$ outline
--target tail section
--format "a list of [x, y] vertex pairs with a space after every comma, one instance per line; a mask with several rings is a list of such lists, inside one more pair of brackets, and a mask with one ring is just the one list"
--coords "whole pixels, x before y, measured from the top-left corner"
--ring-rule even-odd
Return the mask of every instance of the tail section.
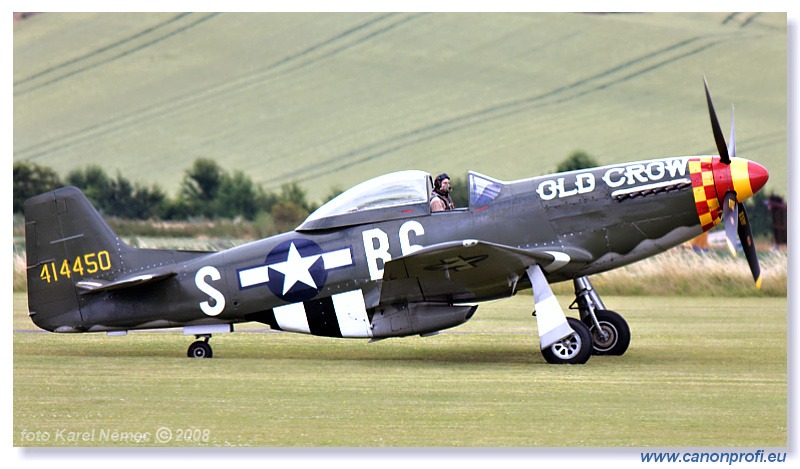
[[124, 243], [109, 227], [79, 189], [72, 187], [65, 187], [30, 198], [24, 205], [29, 309], [31, 318], [36, 325], [47, 330], [59, 332], [81, 332], [85, 330], [84, 320], [81, 314], [81, 293], [74, 284], [85, 278], [114, 279], [126, 270], [125, 260], [131, 258], [125, 254], [136, 250]]

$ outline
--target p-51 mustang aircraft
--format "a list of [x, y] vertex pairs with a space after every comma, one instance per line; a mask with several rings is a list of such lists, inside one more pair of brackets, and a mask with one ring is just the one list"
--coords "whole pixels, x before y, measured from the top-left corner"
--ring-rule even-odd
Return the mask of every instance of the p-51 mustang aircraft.
[[[630, 343], [630, 328], [620, 315], [607, 309], [588, 277], [662, 252], [691, 239], [723, 221], [731, 247], [739, 237], [756, 284], [760, 286], [760, 270], [743, 202], [766, 183], [769, 174], [762, 165], [735, 156], [735, 136], [731, 125], [730, 148], [725, 143], [706, 84], [709, 113], [719, 155], [655, 159], [505, 182], [470, 171], [468, 178], [470, 206], [432, 214], [429, 203], [433, 183], [429, 174], [421, 171], [405, 171], [384, 175], [353, 187], [313, 212], [296, 230], [219, 252], [206, 253], [131, 248], [115, 235], [79, 190], [69, 186], [33, 197], [25, 203], [27, 273], [30, 318], [41, 328], [60, 333], [104, 332], [123, 335], [129, 330], [179, 327], [197, 339], [188, 349], [188, 357], [212, 357], [209, 340], [214, 333], [233, 332], [236, 323], [258, 321], [278, 330], [332, 337], [380, 339], [413, 335], [428, 336], [468, 321], [478, 308], [474, 303], [510, 296], [532, 287], [541, 352], [548, 363], [585, 363], [592, 354], [622, 355]], [[550, 283], [573, 280], [580, 319], [567, 318], [551, 290]]]

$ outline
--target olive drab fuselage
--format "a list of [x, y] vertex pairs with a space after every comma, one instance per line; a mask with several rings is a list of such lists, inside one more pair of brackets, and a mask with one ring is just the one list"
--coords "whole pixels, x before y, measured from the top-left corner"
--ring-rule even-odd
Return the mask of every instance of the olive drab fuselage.
[[[653, 160], [557, 174], [505, 183], [472, 172], [469, 183], [481, 182], [492, 193], [490, 198], [473, 188], [470, 206], [432, 214], [424, 202], [367, 210], [338, 227], [335, 216], [302, 225], [297, 230], [216, 253], [189, 253], [115, 248], [123, 243], [116, 238], [115, 245], [70, 249], [81, 237], [59, 241], [68, 250], [35, 268], [31, 276], [31, 304], [38, 304], [34, 295], [47, 294], [47, 289], [67, 284], [75, 291], [73, 309], [40, 321], [35, 314], [32, 319], [46, 329], [68, 331], [109, 331], [145, 328], [235, 323], [257, 319], [282, 329], [344, 336], [341, 329], [312, 326], [287, 319], [311, 303], [331, 309], [329, 322], [335, 323], [335, 301], [354, 311], [350, 332], [354, 337], [369, 337], [370, 317], [380, 305], [384, 266], [392, 260], [408, 256], [421, 248], [457, 240], [480, 240], [533, 252], [552, 253], [556, 258], [545, 274], [551, 283], [602, 272], [657, 254], [695, 237], [719, 221], [718, 213], [704, 224], [696, 194], [703, 181], [702, 161], [710, 162], [713, 157], [684, 157]], [[176, 273], [158, 281], [124, 287], [82, 291], [80, 281], [88, 277], [104, 280], [162, 272], [168, 266]], [[457, 298], [476, 302], [511, 295], [527, 285], [523, 274], [515, 285], [505, 276], [485, 272], [486, 282], [497, 284], [488, 297]], [[464, 260], [461, 269], [480, 269], [482, 265]], [[75, 224], [75, 237], [81, 230], [80, 222]], [[436, 302], [450, 303], [447, 298], [435, 298]], [[69, 238], [69, 232], [58, 235], [59, 239]]]
[[[386, 174], [354, 186], [319, 208], [293, 231], [214, 253], [139, 249], [128, 246], [108, 226], [77, 187], [65, 187], [33, 197], [24, 203], [29, 312], [34, 323], [46, 330], [65, 333], [96, 332], [123, 334], [129, 330], [178, 327], [199, 339], [189, 346], [187, 356], [211, 358], [210, 336], [217, 332], [233, 332], [234, 324], [255, 320], [278, 330], [334, 337], [379, 339], [416, 334], [426, 336], [469, 321], [481, 301], [511, 296], [524, 289], [532, 289], [541, 352], [548, 363], [583, 364], [593, 354], [624, 355], [631, 339], [625, 318], [607, 309], [588, 277], [658, 254], [723, 223], [730, 251], [740, 242], [757, 287], [761, 286], [761, 272], [744, 202], [764, 186], [770, 174], [759, 164], [736, 156], [735, 132], [732, 124], [729, 143], [723, 137], [706, 82], [705, 93], [718, 155], [663, 158], [592, 168], [506, 182], [472, 172], [468, 176], [469, 206], [431, 213], [430, 197], [434, 184], [430, 175], [416, 169]], [[572, 280], [581, 320], [566, 317], [549, 284]]]

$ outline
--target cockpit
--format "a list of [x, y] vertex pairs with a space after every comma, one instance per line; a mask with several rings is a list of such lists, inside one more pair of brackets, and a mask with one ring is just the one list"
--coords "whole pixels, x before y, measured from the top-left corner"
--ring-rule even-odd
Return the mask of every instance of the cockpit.
[[[312, 213], [296, 230], [307, 231], [349, 226], [372, 222], [414, 217], [430, 213], [429, 198], [434, 185], [430, 173], [417, 170], [406, 170], [379, 176], [354, 186], [331, 200]], [[502, 187], [501, 182], [474, 172], [469, 172], [470, 206], [486, 206], [497, 197]]]

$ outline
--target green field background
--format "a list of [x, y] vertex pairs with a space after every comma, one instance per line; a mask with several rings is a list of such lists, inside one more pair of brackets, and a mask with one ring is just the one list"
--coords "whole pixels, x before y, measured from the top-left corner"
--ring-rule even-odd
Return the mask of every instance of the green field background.
[[[531, 296], [527, 294], [481, 305], [471, 322], [433, 337], [390, 339], [371, 344], [364, 340], [333, 339], [276, 332], [254, 322], [241, 326], [241, 332], [213, 336], [214, 359], [190, 361], [184, 354], [192, 338], [176, 332], [136, 332], [120, 338], [97, 334], [66, 335], [37, 332], [27, 318], [24, 294], [14, 295], [14, 446], [79, 446], [460, 447], [787, 447], [787, 364], [786, 299], [774, 298], [643, 298], [605, 297], [605, 303], [627, 317], [633, 336], [629, 351], [622, 357], [593, 357], [583, 366], [548, 366], [539, 352]], [[100, 431], [151, 433], [149, 443], [100, 441]], [[62, 436], [95, 431], [95, 441], [76, 442], [56, 440], [59, 429]], [[173, 441], [155, 442], [155, 432], [164, 426], [173, 432]], [[196, 431], [201, 440], [176, 441], [179, 430]], [[49, 433], [50, 441], [23, 440], [35, 432]]]
[[736, 105], [737, 153], [766, 165], [772, 176], [766, 190], [787, 193], [786, 120], [786, 15], [782, 13], [514, 14], [339, 13], [335, 14], [217, 13], [50, 13], [33, 16], [14, 27], [14, 160], [47, 164], [61, 173], [93, 163], [143, 184], [157, 183], [174, 194], [185, 171], [197, 157], [214, 158], [228, 170], [242, 170], [268, 190], [293, 180], [307, 188], [311, 200], [320, 201], [334, 187], [345, 189], [365, 179], [394, 170], [413, 169], [462, 175], [470, 169], [507, 180], [548, 173], [573, 150], [583, 149], [605, 164], [660, 157], [715, 153], [701, 77], [707, 76], [726, 136], [732, 104]]

